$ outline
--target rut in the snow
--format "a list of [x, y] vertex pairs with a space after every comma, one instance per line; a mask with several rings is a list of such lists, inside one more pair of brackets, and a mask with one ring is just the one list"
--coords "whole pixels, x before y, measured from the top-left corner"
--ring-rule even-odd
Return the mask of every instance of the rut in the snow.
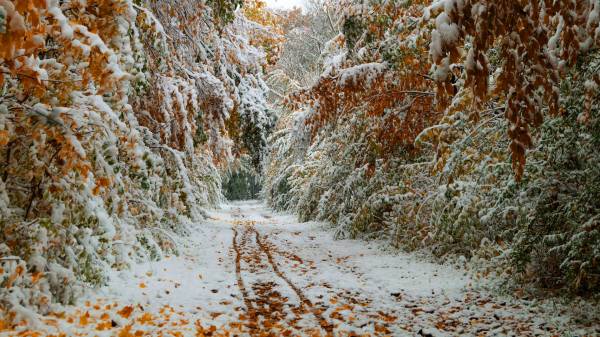
[[304, 305], [306, 305], [317, 320], [322, 328], [330, 334], [332, 333], [333, 329], [332, 324], [328, 323], [326, 319], [322, 316], [320, 310], [314, 307], [312, 303], [302, 292], [294, 283], [279, 270], [277, 264], [274, 260], [270, 250], [269, 245], [266, 241], [266, 238], [261, 241], [259, 232], [253, 228], [249, 227], [255, 234], [257, 244], [260, 248], [267, 256], [269, 263], [273, 269], [275, 273], [289, 285], [293, 290], [299, 298]]
[[[282, 273], [272, 254], [271, 244], [251, 225], [244, 225], [244, 230], [242, 234], [234, 227], [233, 243], [232, 247], [235, 254], [236, 271], [237, 283], [247, 310], [248, 321], [247, 326], [253, 333], [258, 335], [265, 332], [269, 333], [273, 331], [272, 327], [288, 327], [293, 328], [298, 321], [302, 320], [307, 313], [313, 316], [327, 336], [333, 336], [333, 325], [326, 320], [321, 314], [322, 310], [315, 307], [301, 289]], [[256, 273], [274, 273], [275, 278], [281, 279], [292, 289], [300, 301], [300, 305], [291, 309], [295, 317], [289, 317], [284, 308], [288, 301], [275, 289], [278, 285], [274, 282], [257, 282], [248, 285], [244, 280], [242, 266], [242, 260], [248, 264], [247, 272]], [[254, 297], [251, 297], [248, 286], [252, 288]], [[283, 253], [281, 255], [287, 257], [296, 255]], [[253, 235], [256, 244], [250, 243]], [[262, 258], [263, 254], [267, 257], [266, 261]]]

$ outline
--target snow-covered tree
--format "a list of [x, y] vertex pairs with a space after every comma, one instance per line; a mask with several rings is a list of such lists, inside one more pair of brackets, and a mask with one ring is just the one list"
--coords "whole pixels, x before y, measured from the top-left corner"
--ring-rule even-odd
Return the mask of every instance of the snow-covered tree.
[[[265, 106], [266, 87], [261, 78], [266, 58], [260, 47], [251, 45], [255, 30], [264, 29], [245, 19], [241, 10], [242, 1], [189, 0], [147, 1], [116, 0], [58, 1], [0, 0], [0, 219], [0, 309], [8, 311], [13, 322], [33, 317], [32, 311], [48, 312], [56, 302], [70, 303], [79, 295], [83, 284], [104, 284], [109, 268], [124, 268], [136, 261], [161, 258], [165, 252], [178, 252], [177, 234], [187, 233], [189, 225], [202, 223], [205, 208], [221, 201], [221, 173], [233, 161], [235, 153], [231, 132], [252, 128], [266, 130], [272, 122]], [[228, 122], [235, 113], [243, 117], [243, 124], [228, 128]], [[265, 134], [258, 134], [259, 140], [264, 143]]]
[[594, 200], [597, 188], [594, 151], [597, 128], [599, 70], [597, 66], [600, 6], [597, 1], [519, 1], [449, 0], [427, 1], [349, 1], [335, 3], [341, 33], [330, 40], [322, 59], [322, 74], [307, 88], [296, 89], [287, 100], [294, 113], [280, 121], [272, 138], [264, 195], [273, 206], [297, 212], [302, 220], [320, 219], [332, 222], [340, 236], [387, 238], [391, 244], [407, 249], [429, 248], [437, 256], [464, 255], [513, 279], [548, 287], [568, 287], [576, 291], [598, 291], [598, 257], [597, 204], [583, 200]]

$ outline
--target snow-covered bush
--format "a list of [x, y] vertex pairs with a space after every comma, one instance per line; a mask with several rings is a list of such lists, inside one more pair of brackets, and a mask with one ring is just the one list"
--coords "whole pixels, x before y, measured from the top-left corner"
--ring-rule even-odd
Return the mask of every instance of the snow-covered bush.
[[185, 234], [191, 225], [202, 221], [205, 208], [221, 201], [221, 171], [232, 158], [232, 144], [225, 125], [234, 109], [252, 115], [247, 124], [265, 125], [265, 121], [251, 109], [263, 106], [266, 87], [260, 78], [266, 55], [250, 43], [252, 31], [239, 8], [240, 2], [175, 0], [13, 1], [0, 0], [0, 176], [0, 309], [7, 311], [14, 324], [31, 317], [33, 312], [48, 312], [55, 303], [71, 303], [85, 286], [104, 284], [109, 268], [124, 268], [136, 261], [161, 258], [166, 252], [178, 253], [178, 234]]
[[[479, 266], [509, 276], [514, 280], [549, 288], [567, 287], [574, 291], [597, 292], [599, 288], [598, 195], [598, 85], [600, 81], [598, 62], [599, 17], [600, 5], [595, 1], [558, 1], [504, 2], [477, 0], [401, 1], [344, 1], [336, 8], [342, 17], [341, 35], [332, 39], [322, 54], [324, 72], [310, 88], [297, 90], [288, 101], [292, 111], [280, 121], [272, 138], [264, 191], [268, 202], [276, 207], [296, 211], [301, 220], [317, 219], [330, 221], [340, 237], [384, 238], [402, 249], [429, 249], [436, 257], [461, 256], [476, 258]], [[510, 28], [532, 26], [510, 33]]]
[[[546, 121], [541, 129], [539, 143], [531, 152], [531, 162], [526, 169], [532, 172], [521, 188], [522, 200], [527, 212], [515, 236], [512, 258], [524, 278], [545, 287], [553, 288], [567, 285], [576, 291], [599, 291], [600, 283], [600, 172], [598, 147], [600, 143], [598, 135], [600, 117], [599, 92], [595, 92], [590, 105], [586, 104], [586, 91], [591, 77], [597, 76], [600, 63], [600, 53], [594, 52], [579, 59], [578, 65], [564, 81], [562, 86], [564, 114], [557, 118]], [[586, 121], [582, 124], [579, 120], [587, 114]]]

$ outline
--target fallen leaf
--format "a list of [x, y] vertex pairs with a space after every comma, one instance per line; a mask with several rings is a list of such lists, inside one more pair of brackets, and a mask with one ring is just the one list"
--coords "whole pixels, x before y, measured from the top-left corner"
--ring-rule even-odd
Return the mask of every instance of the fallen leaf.
[[89, 312], [86, 311], [86, 313], [80, 316], [79, 320], [79, 324], [82, 326], [87, 326], [85, 325], [89, 324], [89, 320], [90, 316]]
[[133, 306], [125, 306], [125, 307], [116, 313], [120, 315], [120, 316], [127, 319], [128, 318], [129, 318], [134, 309]]

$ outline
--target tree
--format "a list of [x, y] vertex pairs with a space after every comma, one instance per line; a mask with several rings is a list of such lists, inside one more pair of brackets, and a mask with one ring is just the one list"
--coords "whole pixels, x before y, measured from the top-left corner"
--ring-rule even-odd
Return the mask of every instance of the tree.
[[[438, 1], [429, 8], [427, 15], [435, 15], [436, 29], [432, 32], [431, 55], [436, 65], [434, 77], [438, 82], [438, 97], [442, 106], [447, 106], [448, 97], [454, 94], [450, 65], [460, 62], [464, 64], [466, 89], [472, 92], [476, 111], [485, 107], [487, 102], [500, 100], [505, 106], [504, 112], [511, 125], [508, 134], [511, 141], [510, 149], [517, 181], [521, 178], [525, 165], [525, 150], [532, 145], [529, 128], [541, 126], [545, 109], [551, 115], [559, 115], [559, 84], [561, 72], [574, 65], [580, 52], [591, 49], [598, 41], [598, 18], [599, 4], [595, 1], [479, 1], [452, 1]], [[493, 50], [498, 72], [492, 73], [488, 53]], [[492, 75], [493, 88], [490, 93], [490, 75]], [[478, 119], [478, 114], [474, 111], [473, 118]]]
[[[343, 1], [336, 5], [341, 33], [330, 40], [318, 64], [323, 73], [303, 87], [295, 87], [287, 101], [292, 112], [281, 119], [271, 139], [264, 193], [272, 206], [295, 211], [302, 220], [316, 219], [329, 221], [340, 237], [385, 238], [393, 245], [406, 249], [427, 249], [442, 259], [460, 255], [478, 260], [478, 270], [486, 274], [493, 271], [505, 276], [511, 286], [534, 285], [539, 288], [568, 289], [575, 293], [598, 292], [598, 233], [597, 185], [596, 155], [599, 74], [597, 65], [600, 7], [597, 1], [456, 1], [370, 1]], [[532, 162], [525, 160], [527, 150]]]
[[[221, 173], [233, 159], [233, 145], [225, 124], [235, 109], [261, 100], [267, 90], [260, 78], [266, 60], [263, 52], [249, 43], [253, 29], [238, 8], [242, 2], [173, 0], [163, 1], [100, 0], [80, 1], [0, 1], [0, 207], [0, 298], [0, 307], [16, 325], [24, 319], [24, 306], [42, 313], [49, 311], [51, 302], [70, 303], [79, 295], [82, 285], [103, 285], [111, 268], [126, 268], [132, 263], [178, 252], [177, 235], [186, 234], [190, 223], [203, 221], [205, 208], [221, 201]], [[259, 118], [249, 118], [248, 123], [266, 123]]]

